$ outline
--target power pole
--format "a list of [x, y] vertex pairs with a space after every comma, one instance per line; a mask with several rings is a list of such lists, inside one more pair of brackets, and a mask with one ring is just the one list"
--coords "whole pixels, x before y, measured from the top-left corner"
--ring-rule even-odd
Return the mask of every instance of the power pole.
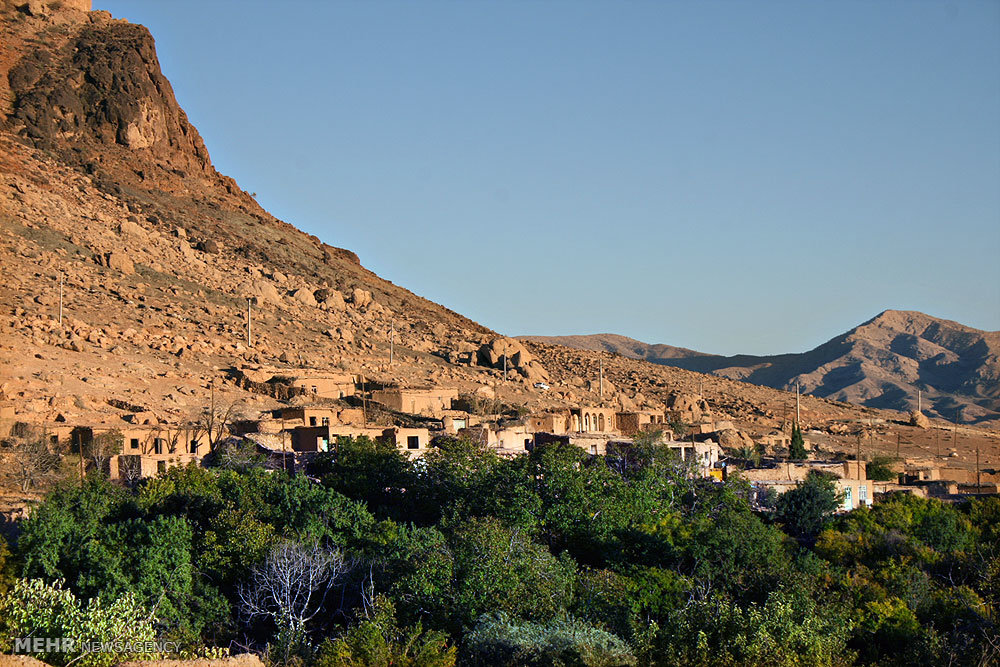
[[800, 404], [800, 390], [799, 383], [797, 380], [796, 385], [796, 423], [801, 425]]
[[941, 455], [940, 444], [940, 429], [935, 429], [935, 440], [936, 455], [939, 459]]
[[506, 352], [503, 356], [503, 378], [504, 382], [507, 382], [508, 376], [508, 370], [507, 356]]
[[901, 436], [898, 432], [897, 435], [896, 457], [897, 461], [900, 457], [900, 446]]
[[918, 389], [918, 413], [923, 411], [922, 410], [922, 391]]
[[64, 276], [64, 272], [60, 272], [59, 295], [59, 302], [58, 323], [60, 327], [62, 326], [63, 314], [63, 294]]
[[362, 393], [363, 420], [364, 426], [367, 426], [367, 398], [366, 391], [365, 376], [361, 375]]
[[248, 347], [253, 348], [252, 337], [252, 318], [251, 309], [252, 299], [247, 297], [247, 309], [246, 332], [247, 343]]
[[602, 401], [604, 397], [603, 370], [603, 357], [599, 361], [599, 394]]
[[287, 433], [286, 428], [286, 424], [283, 416], [281, 422], [282, 446], [282, 464], [284, 472], [288, 472], [287, 458], [286, 439]]
[[981, 493], [980, 460], [980, 447], [977, 443], [976, 450], [976, 471], [977, 487], [976, 492], [978, 496]]
[[391, 323], [389, 352], [390, 350], [389, 363], [391, 367], [394, 360], [394, 319]]
[[857, 451], [856, 455], [858, 480], [862, 479], [861, 478], [861, 439], [860, 434], [857, 441]]

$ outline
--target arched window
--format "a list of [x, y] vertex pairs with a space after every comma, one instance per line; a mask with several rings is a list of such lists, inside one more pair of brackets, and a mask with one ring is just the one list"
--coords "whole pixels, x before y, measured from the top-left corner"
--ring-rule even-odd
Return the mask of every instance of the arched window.
[[584, 418], [584, 431], [590, 431], [591, 429], [591, 420], [590, 415], [589, 413], [585, 413]]
[[605, 416], [602, 414], [598, 415], [599, 425], [598, 429], [601, 433], [605, 431]]

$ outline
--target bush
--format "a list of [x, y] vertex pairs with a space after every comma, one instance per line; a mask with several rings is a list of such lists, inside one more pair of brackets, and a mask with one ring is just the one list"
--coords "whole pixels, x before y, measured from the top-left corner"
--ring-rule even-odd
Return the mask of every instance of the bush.
[[152, 653], [135, 653], [124, 649], [104, 652], [86, 652], [84, 642], [118, 642], [122, 644], [150, 642], [156, 638], [152, 617], [148, 610], [142, 607], [134, 594], [127, 593], [109, 603], [99, 598], [92, 598], [85, 606], [71, 591], [63, 589], [61, 580], [49, 585], [39, 579], [21, 579], [16, 582], [12, 590], [0, 600], [0, 617], [3, 621], [0, 630], [0, 651], [11, 653], [16, 638], [32, 637], [47, 638], [64, 638], [73, 640], [72, 651], [35, 654], [36, 658], [53, 665], [79, 664], [83, 667], [104, 667], [129, 659], [153, 659], [160, 656]]
[[576, 665], [583, 667], [611, 667], [635, 665], [637, 661], [628, 645], [618, 636], [571, 617], [555, 619], [544, 624], [532, 623], [520, 623], [501, 613], [482, 617], [474, 629], [467, 637], [465, 657], [469, 665], [496, 666], [539, 666]]

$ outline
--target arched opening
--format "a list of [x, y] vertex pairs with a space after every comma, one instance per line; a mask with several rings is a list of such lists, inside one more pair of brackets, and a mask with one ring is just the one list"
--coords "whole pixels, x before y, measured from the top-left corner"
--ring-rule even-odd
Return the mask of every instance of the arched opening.
[[601, 433], [605, 431], [605, 417], [602, 413], [598, 417], [599, 425], [598, 429]]
[[590, 415], [589, 413], [585, 413], [584, 418], [584, 431], [590, 431], [591, 429], [591, 422]]

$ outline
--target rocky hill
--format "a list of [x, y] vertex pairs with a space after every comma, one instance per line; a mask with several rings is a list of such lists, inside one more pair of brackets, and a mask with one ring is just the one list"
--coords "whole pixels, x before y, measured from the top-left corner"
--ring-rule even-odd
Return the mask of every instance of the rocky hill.
[[1000, 332], [982, 331], [913, 311], [889, 310], [808, 352], [769, 356], [736, 355], [732, 356], [711, 355], [665, 345], [651, 345], [620, 336], [601, 334], [591, 336], [525, 337], [581, 349], [601, 349], [633, 358], [792, 391], [797, 382], [803, 391], [817, 396], [891, 410], [914, 410], [917, 406], [917, 389], [922, 390], [925, 413], [964, 423], [1000, 424]]

